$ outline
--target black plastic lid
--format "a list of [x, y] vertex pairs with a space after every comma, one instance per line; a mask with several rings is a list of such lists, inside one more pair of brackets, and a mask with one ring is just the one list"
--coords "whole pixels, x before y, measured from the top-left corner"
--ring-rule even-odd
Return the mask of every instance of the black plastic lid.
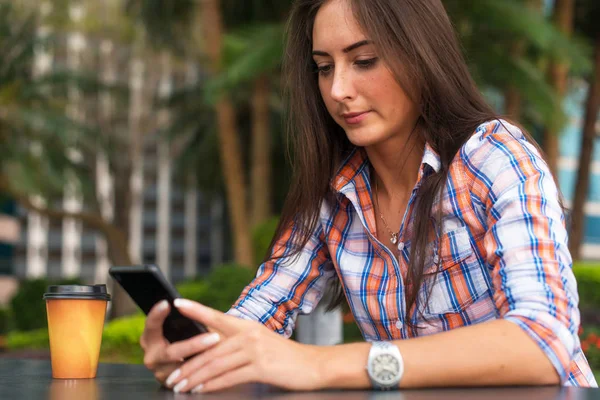
[[99, 300], [109, 301], [111, 297], [107, 292], [106, 285], [104, 284], [99, 284], [95, 285], [52, 285], [47, 287], [47, 291], [43, 296], [43, 300], [62, 299], [76, 299]]

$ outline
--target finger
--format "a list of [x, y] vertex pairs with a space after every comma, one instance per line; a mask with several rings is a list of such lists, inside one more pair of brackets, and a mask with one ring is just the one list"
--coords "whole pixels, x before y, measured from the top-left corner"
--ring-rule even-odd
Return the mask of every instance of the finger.
[[170, 307], [168, 302], [166, 300], [162, 300], [153, 306], [151, 310], [146, 317], [144, 333], [143, 334], [143, 341], [146, 345], [155, 340], [163, 338], [163, 324], [170, 311]]
[[144, 359], [143, 360], [144, 364], [149, 370], [154, 371], [161, 366], [176, 363], [182, 364], [183, 359], [171, 359], [166, 351], [167, 346], [164, 344], [156, 344], [149, 347], [145, 351]]
[[247, 352], [239, 351], [224, 357], [211, 360], [205, 367], [195, 371], [194, 373], [187, 378], [180, 381], [173, 389], [176, 393], [187, 392], [212, 379], [224, 374], [240, 368], [251, 363], [249, 358]]
[[230, 336], [236, 333], [241, 329], [240, 326], [244, 321], [234, 317], [229, 316], [221, 312], [205, 306], [199, 303], [190, 300], [177, 298], [174, 302], [175, 307], [185, 316], [202, 323], [211, 328], [215, 328], [226, 336]]
[[169, 363], [171, 364], [166, 364], [158, 366], [154, 371], [154, 375], [157, 381], [166, 386], [166, 382], [167, 378], [171, 375], [173, 371], [177, 370], [180, 366], [180, 363]]
[[199, 384], [191, 389], [192, 393], [205, 393], [218, 391], [238, 385], [257, 381], [257, 374], [255, 368], [252, 364], [248, 364], [242, 367], [223, 374], [203, 384]]
[[203, 352], [217, 344], [221, 339], [220, 335], [217, 332], [213, 333], [201, 334], [187, 340], [176, 342], [166, 347], [166, 351], [168, 358], [173, 360], [184, 359]]
[[190, 387], [195, 387], [199, 384], [205, 383], [219, 376], [240, 368], [252, 362], [247, 352], [242, 351], [238, 351], [227, 356], [216, 358], [208, 362], [204, 367], [197, 370], [187, 379], [190, 383]]
[[183, 364], [178, 371], [174, 371], [172, 379], [169, 379], [171, 386], [175, 386], [185, 379], [187, 379], [197, 370], [202, 368], [212, 360], [219, 358], [223, 358], [242, 349], [242, 345], [238, 337], [234, 337], [224, 341], [203, 353], [194, 357]]

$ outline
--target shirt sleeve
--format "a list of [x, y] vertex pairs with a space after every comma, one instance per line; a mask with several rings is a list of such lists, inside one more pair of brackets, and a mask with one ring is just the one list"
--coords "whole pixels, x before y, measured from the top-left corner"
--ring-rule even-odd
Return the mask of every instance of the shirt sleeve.
[[559, 200], [559, 192], [548, 167], [535, 147], [525, 139], [517, 128], [510, 126], [510, 133], [497, 124], [486, 128], [491, 130], [477, 138], [476, 148], [467, 159], [468, 170], [473, 183], [473, 197], [484, 205], [487, 228], [484, 240], [488, 263], [492, 268], [492, 280], [494, 288], [494, 300], [501, 317], [518, 325], [534, 340], [548, 357], [563, 382], [567, 380], [570, 364], [577, 346], [576, 337], [580, 319], [576, 281], [572, 269], [572, 261], [567, 245], [567, 234], [564, 223], [564, 215]]
[[255, 279], [245, 288], [237, 301], [227, 314], [260, 322], [269, 328], [286, 337], [290, 337], [294, 329], [296, 317], [299, 313], [308, 314], [314, 309], [324, 293], [327, 282], [336, 274], [326, 245], [322, 225], [318, 223], [309, 240], [297, 256], [291, 255], [293, 237], [297, 232], [294, 226], [285, 231], [274, 245], [270, 259], [259, 267]]

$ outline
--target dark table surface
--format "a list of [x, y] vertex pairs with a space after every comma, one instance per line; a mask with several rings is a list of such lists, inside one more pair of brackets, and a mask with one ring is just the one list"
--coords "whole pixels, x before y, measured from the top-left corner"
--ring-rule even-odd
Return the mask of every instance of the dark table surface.
[[17, 399], [87, 400], [108, 399], [114, 400], [159, 399], [255, 399], [262, 398], [288, 400], [326, 399], [371, 400], [399, 399], [408, 400], [465, 399], [516, 400], [520, 399], [533, 400], [569, 400], [600, 399], [600, 389], [548, 387], [509, 388], [463, 389], [407, 390], [384, 392], [356, 391], [334, 391], [303, 393], [295, 393], [285, 392], [269, 386], [255, 384], [242, 386], [217, 394], [177, 394], [161, 388], [150, 372], [140, 365], [100, 364], [96, 379], [66, 380], [52, 379], [50, 362], [46, 360], [32, 360], [0, 358], [0, 400]]

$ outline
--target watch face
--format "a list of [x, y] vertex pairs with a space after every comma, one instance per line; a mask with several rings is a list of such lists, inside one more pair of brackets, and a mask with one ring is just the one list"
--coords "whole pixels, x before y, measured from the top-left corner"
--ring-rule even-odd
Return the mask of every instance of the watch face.
[[372, 370], [373, 378], [382, 384], [387, 384], [395, 382], [398, 378], [400, 373], [400, 367], [399, 363], [397, 359], [391, 355], [387, 354], [380, 354], [373, 359], [372, 366]]

